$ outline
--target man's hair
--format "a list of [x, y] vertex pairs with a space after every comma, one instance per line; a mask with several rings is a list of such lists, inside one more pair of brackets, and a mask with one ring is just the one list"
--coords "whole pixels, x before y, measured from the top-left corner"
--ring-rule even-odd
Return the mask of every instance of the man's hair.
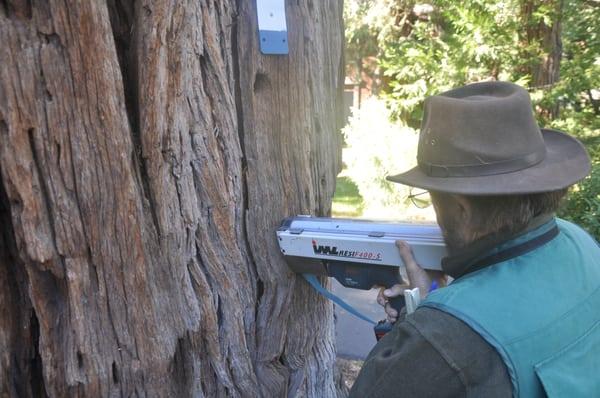
[[494, 233], [505, 235], [512, 235], [524, 229], [531, 221], [535, 217], [544, 214], [554, 213], [559, 207], [564, 196], [565, 196], [569, 188], [561, 189], [561, 190], [531, 194], [511, 195], [485, 196], [466, 196], [472, 207], [473, 216], [470, 222], [470, 227], [475, 230], [485, 234]]
[[554, 213], [558, 208], [569, 188], [555, 191], [531, 194], [485, 196], [459, 195], [468, 201], [470, 209], [469, 220], [457, 217], [456, 200], [452, 197], [457, 195], [438, 192], [430, 192], [437, 205], [436, 211], [449, 250], [457, 250], [474, 241], [487, 236], [506, 237], [511, 236], [525, 229], [535, 216]]

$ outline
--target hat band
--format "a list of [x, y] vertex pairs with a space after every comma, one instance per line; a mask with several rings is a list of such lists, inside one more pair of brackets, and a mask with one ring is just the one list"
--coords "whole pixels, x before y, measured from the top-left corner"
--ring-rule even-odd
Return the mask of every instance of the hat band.
[[437, 165], [418, 160], [419, 168], [426, 174], [431, 177], [438, 177], [442, 178], [451, 177], [473, 177], [502, 174], [518, 171], [535, 165], [541, 162], [546, 157], [546, 148], [542, 147], [539, 151], [521, 157], [497, 162], [466, 165], [451, 166], [445, 165]]

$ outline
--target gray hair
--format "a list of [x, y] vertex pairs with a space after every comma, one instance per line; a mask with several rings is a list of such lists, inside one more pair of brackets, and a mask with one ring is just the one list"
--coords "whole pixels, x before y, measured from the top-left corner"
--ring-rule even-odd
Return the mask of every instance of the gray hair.
[[[451, 252], [462, 248], [474, 241], [486, 236], [508, 237], [512, 236], [525, 229], [534, 217], [555, 212], [569, 189], [568, 188], [555, 191], [531, 194], [483, 196], [460, 195], [437, 192], [431, 192], [432, 201], [436, 209], [436, 213], [448, 247]], [[465, 199], [469, 205], [469, 218], [463, 218], [460, 214], [457, 205], [459, 197]]]
[[531, 194], [496, 196], [466, 196], [472, 207], [473, 216], [470, 227], [485, 235], [493, 233], [505, 235], [513, 235], [524, 229], [531, 221], [535, 217], [545, 214], [550, 214], [556, 212], [568, 190], [567, 188], [561, 190]]

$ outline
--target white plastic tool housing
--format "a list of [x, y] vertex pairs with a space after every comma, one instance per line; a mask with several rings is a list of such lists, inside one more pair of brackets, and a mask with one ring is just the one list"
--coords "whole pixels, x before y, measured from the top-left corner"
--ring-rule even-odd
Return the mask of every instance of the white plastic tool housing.
[[332, 218], [323, 218], [307, 216], [298, 216], [285, 219], [277, 232], [279, 246], [290, 266], [297, 272], [306, 272], [301, 269], [295, 270], [301, 262], [289, 260], [297, 257], [333, 261], [340, 261], [364, 264], [384, 265], [400, 267], [404, 265], [400, 256], [399, 251], [395, 244], [395, 240], [405, 240], [411, 247], [416, 260], [423, 268], [433, 270], [441, 270], [441, 259], [447, 255], [445, 246], [441, 232], [438, 226], [433, 224], [392, 223], [375, 221]]

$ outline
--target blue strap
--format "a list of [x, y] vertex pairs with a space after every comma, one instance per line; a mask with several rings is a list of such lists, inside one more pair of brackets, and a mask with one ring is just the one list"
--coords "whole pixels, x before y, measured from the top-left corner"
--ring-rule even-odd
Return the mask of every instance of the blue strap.
[[303, 276], [308, 283], [319, 293], [332, 301], [353, 315], [361, 319], [374, 325], [378, 324], [361, 313], [353, 307], [345, 302], [339, 297], [329, 291], [322, 286], [316, 276], [312, 274], [308, 274], [304, 273]]

